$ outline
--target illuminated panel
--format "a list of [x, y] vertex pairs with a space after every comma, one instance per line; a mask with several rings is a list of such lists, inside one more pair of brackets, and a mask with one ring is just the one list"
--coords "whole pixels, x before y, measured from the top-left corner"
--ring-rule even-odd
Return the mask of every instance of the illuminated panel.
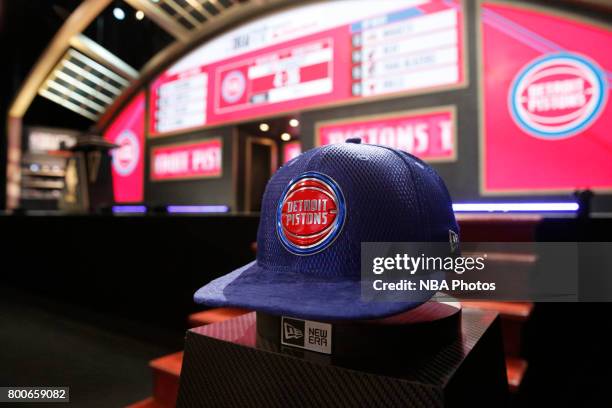
[[256, 106], [281, 103], [294, 100], [299, 100], [309, 97], [331, 93], [333, 89], [333, 38], [325, 38], [318, 40], [274, 51], [267, 54], [259, 55], [217, 68], [215, 75], [215, 102], [214, 111], [216, 116], [223, 116], [225, 113], [251, 109]]
[[208, 178], [221, 177], [222, 173], [222, 141], [219, 137], [195, 142], [157, 146], [151, 149], [151, 167], [150, 176], [152, 181], [158, 181], [182, 179]]
[[463, 39], [462, 14], [460, 3], [452, 1], [402, 0], [346, 0], [306, 5], [260, 19], [215, 38], [181, 59], [157, 78], [151, 85], [151, 110], [149, 128], [152, 136], [316, 107], [372, 97], [389, 96], [461, 85], [464, 80], [462, 43]]
[[457, 83], [460, 77], [460, 66], [458, 47], [460, 37], [457, 9], [433, 2], [420, 7], [401, 10], [381, 17], [363, 21], [352, 25], [352, 49], [351, 56], [353, 65], [352, 74], [353, 81], [352, 90], [354, 95], [372, 96]]
[[481, 213], [486, 212], [577, 212], [580, 208], [579, 204], [574, 202], [565, 202], [561, 203], [557, 202], [552, 202], [548, 203], [544, 202], [545, 203], [453, 203], [453, 210], [456, 212], [477, 212]]
[[197, 69], [183, 73], [170, 75], [165, 73], [154, 83], [155, 95], [155, 127], [158, 132], [170, 132], [181, 129], [205, 126], [206, 120], [208, 85], [208, 78], [207, 73]]
[[302, 153], [301, 144], [299, 141], [292, 141], [294, 142], [285, 143], [283, 146], [283, 164], [287, 163], [288, 162]]
[[119, 146], [118, 148], [112, 150], [112, 174], [114, 197], [115, 202], [122, 203], [143, 202], [144, 160], [144, 121], [145, 99], [144, 92], [141, 92], [129, 103], [104, 133], [105, 139]]
[[423, 111], [412, 111], [392, 113], [381, 116], [376, 116], [357, 118], [350, 118], [342, 120], [321, 123], [317, 125], [317, 145], [323, 145], [341, 143], [350, 138], [360, 138], [363, 143], [382, 145], [405, 151], [427, 161], [448, 161], [456, 159], [455, 112], [454, 107], [450, 106]]
[[484, 120], [483, 135], [482, 192], [492, 194], [567, 191], [586, 188], [604, 190], [612, 189], [612, 169], [610, 165], [612, 140], [612, 107], [609, 100], [610, 82], [612, 75], [612, 54], [604, 44], [612, 44], [612, 31], [582, 22], [517, 7], [484, 3], [482, 7], [483, 57], [483, 110]]

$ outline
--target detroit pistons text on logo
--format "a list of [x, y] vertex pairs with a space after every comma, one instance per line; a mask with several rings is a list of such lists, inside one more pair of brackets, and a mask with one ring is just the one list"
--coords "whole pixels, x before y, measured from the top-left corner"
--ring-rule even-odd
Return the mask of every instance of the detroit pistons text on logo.
[[317, 172], [307, 172], [292, 180], [283, 194], [278, 206], [277, 217], [277, 231], [279, 238], [283, 244], [290, 252], [301, 255], [309, 255], [320, 251], [330, 245], [340, 232], [344, 221], [345, 213], [344, 197], [338, 185], [329, 177]]
[[515, 123], [532, 136], [547, 139], [560, 139], [576, 135], [593, 123], [604, 108], [607, 95], [607, 82], [601, 69], [587, 59], [576, 54], [564, 53], [555, 53], [536, 59], [519, 72], [510, 89], [509, 98], [510, 111]]

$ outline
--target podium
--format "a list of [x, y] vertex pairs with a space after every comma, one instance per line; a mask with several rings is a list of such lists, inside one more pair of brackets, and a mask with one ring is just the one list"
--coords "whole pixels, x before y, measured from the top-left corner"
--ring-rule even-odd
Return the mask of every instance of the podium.
[[[507, 385], [499, 317], [494, 311], [464, 310], [457, 315], [456, 334], [442, 342], [436, 341], [440, 330], [435, 323], [422, 331], [417, 330], [404, 331], [387, 350], [373, 339], [374, 349], [365, 354], [339, 357], [285, 346], [258, 335], [257, 313], [253, 312], [225, 321], [192, 329], [187, 332], [177, 407], [367, 407], [478, 407], [505, 406], [507, 394]], [[367, 339], [360, 339], [361, 343], [368, 344]], [[446, 319], [445, 327], [452, 328]]]
[[78, 139], [77, 144], [69, 149], [72, 153], [66, 164], [66, 179], [63, 197], [60, 206], [64, 211], [80, 213], [91, 212], [98, 208], [110, 205], [113, 201], [112, 179], [111, 175], [112, 159], [108, 152], [118, 146], [105, 140], [98, 135], [83, 135]]

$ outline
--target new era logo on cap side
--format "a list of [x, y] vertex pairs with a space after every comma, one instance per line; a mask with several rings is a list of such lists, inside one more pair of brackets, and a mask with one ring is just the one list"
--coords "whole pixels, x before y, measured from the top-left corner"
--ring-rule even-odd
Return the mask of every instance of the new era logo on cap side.
[[283, 326], [284, 334], [284, 338], [288, 340], [293, 339], [299, 339], [303, 337], [303, 330], [301, 330], [284, 321]]
[[291, 181], [281, 197], [277, 211], [277, 235], [286, 249], [295, 254], [302, 255], [309, 255], [321, 251], [330, 245], [340, 232], [345, 218], [345, 206], [343, 194], [336, 182], [326, 175], [315, 172], [306, 172]]
[[332, 338], [332, 325], [330, 324], [306, 320], [284, 317], [281, 318], [281, 344], [287, 346], [295, 347], [326, 354], [331, 354]]

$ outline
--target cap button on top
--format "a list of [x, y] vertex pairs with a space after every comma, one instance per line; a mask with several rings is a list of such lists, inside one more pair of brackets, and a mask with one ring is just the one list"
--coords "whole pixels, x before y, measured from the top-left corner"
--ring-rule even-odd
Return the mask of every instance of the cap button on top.
[[349, 138], [344, 142], [349, 143], [360, 144], [361, 142], [361, 138], [357, 137], [353, 138]]

